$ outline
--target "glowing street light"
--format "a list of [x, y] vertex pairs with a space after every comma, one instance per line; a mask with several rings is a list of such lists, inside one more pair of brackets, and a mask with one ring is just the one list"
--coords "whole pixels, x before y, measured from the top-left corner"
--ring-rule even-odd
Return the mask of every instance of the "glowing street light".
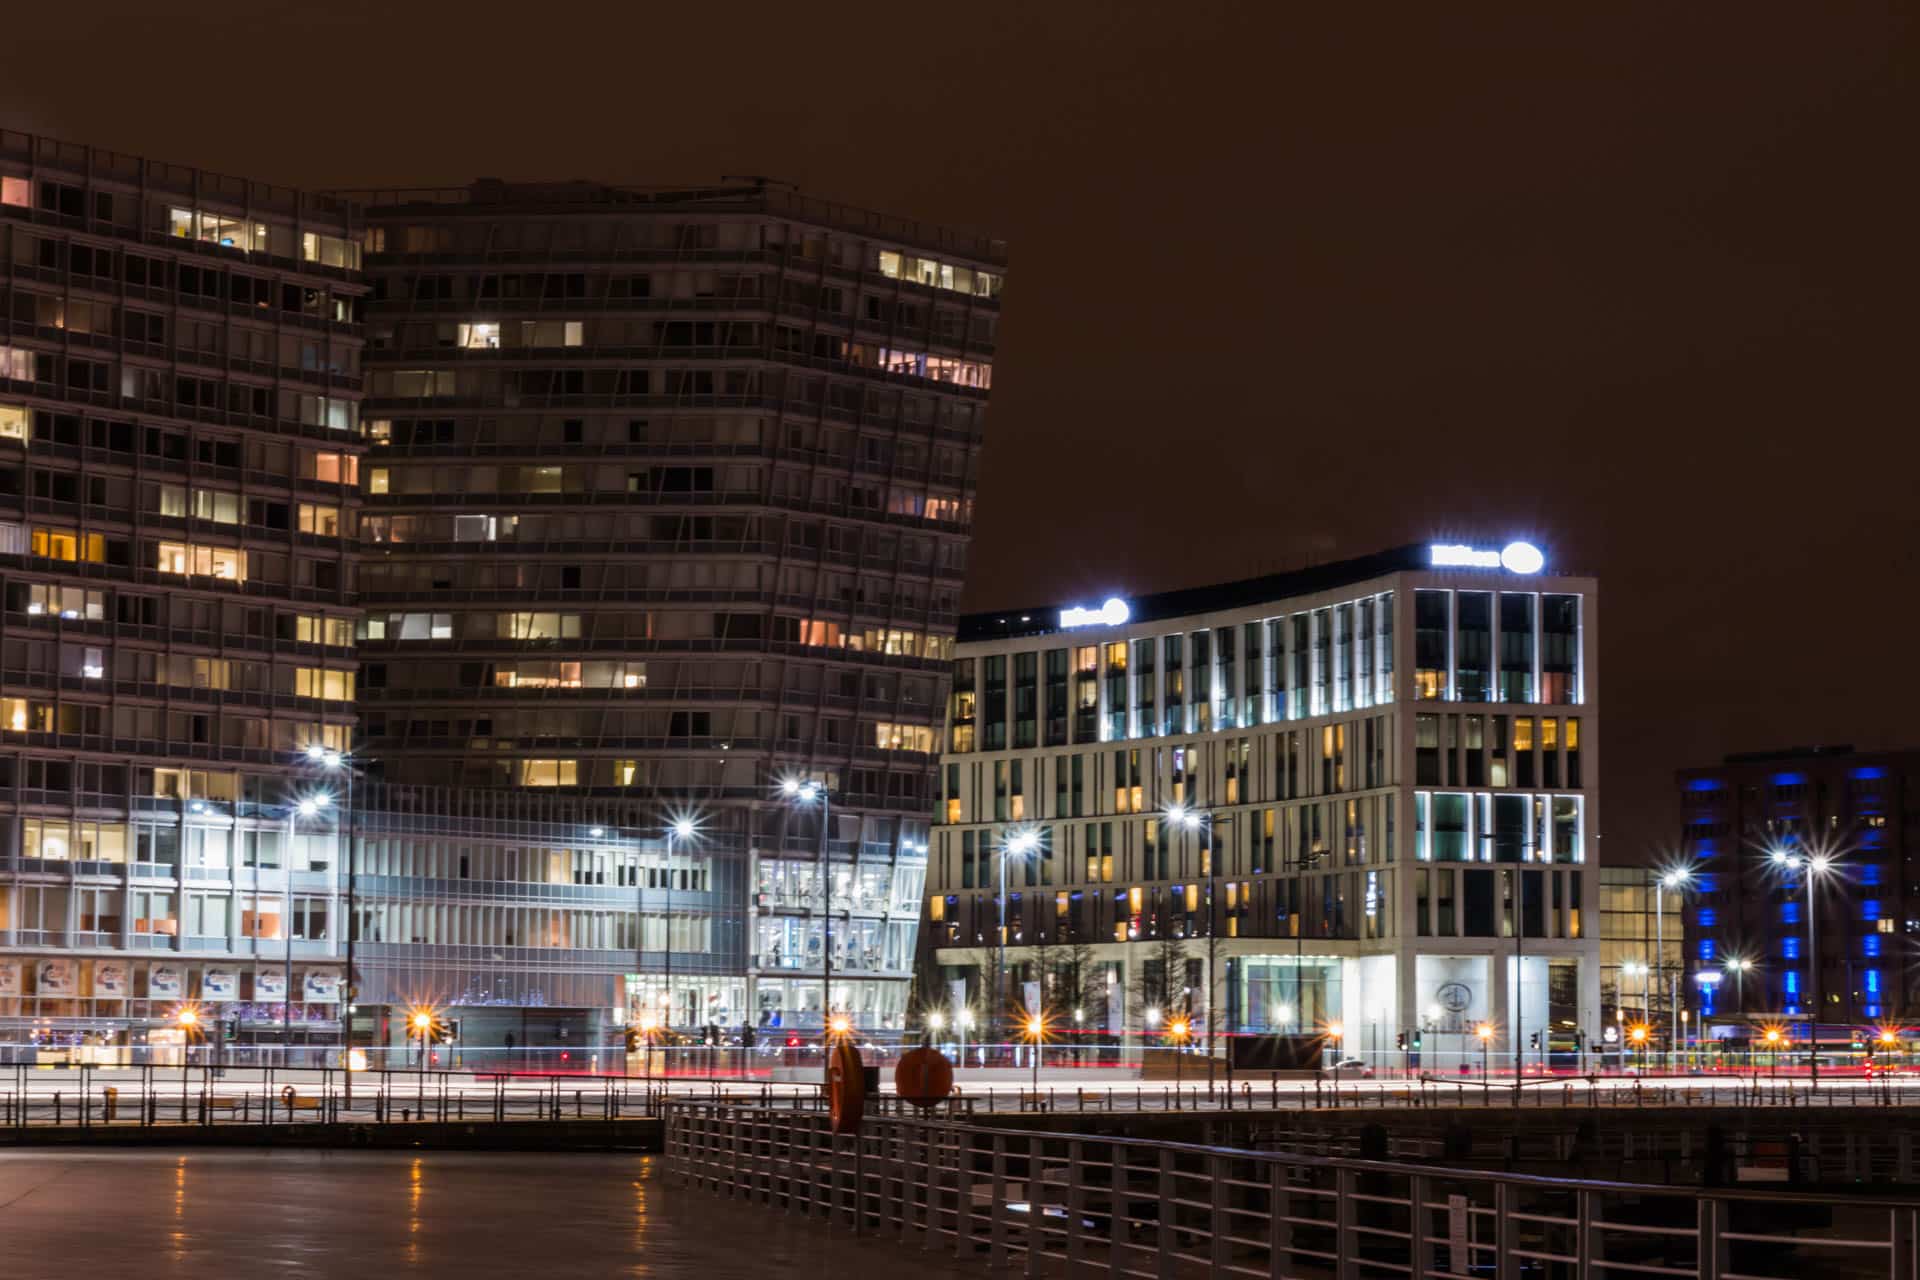
[[1770, 861], [1784, 871], [1802, 871], [1805, 885], [1809, 989], [1808, 1020], [1808, 1050], [1810, 1077], [1813, 1087], [1817, 1087], [1819, 1063], [1818, 1053], [1820, 1001], [1819, 981], [1820, 969], [1817, 941], [1815, 882], [1837, 871], [1837, 858], [1826, 849], [1813, 849], [1803, 856], [1783, 847], [1774, 847], [1769, 854]]

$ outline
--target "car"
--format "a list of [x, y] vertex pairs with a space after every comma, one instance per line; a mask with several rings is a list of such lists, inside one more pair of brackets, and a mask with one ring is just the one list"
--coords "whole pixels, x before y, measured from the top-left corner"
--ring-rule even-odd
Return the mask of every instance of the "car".
[[1370, 1079], [1374, 1076], [1374, 1069], [1362, 1058], [1351, 1056], [1334, 1061], [1331, 1070], [1338, 1075], [1349, 1075]]

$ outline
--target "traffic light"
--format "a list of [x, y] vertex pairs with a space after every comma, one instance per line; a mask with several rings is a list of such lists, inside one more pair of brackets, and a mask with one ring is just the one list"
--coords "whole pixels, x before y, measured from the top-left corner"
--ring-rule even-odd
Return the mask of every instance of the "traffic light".
[[1412, 1046], [1416, 1051], [1421, 1048], [1422, 1040], [1420, 1031], [1416, 1030], [1413, 1034], [1412, 1041]]
[[750, 1023], [742, 1026], [741, 1033], [741, 1047], [746, 1048], [753, 1048], [755, 1043], [755, 1032], [753, 1027]]
[[641, 1033], [638, 1027], [634, 1025], [628, 1025], [624, 1030], [624, 1044], [626, 1053], [634, 1053], [639, 1051], [641, 1042]]
[[1408, 1048], [1408, 1037], [1406, 1031], [1401, 1031], [1396, 1034], [1397, 1049], [1404, 1051]]
[[1540, 1046], [1539, 1032], [1530, 1033], [1529, 1047], [1533, 1050], [1538, 1050]]

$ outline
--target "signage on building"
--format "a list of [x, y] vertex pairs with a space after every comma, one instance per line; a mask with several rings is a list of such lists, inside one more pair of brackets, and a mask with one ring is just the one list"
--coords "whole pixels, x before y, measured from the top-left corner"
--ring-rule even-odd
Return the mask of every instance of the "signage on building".
[[1097, 608], [1070, 606], [1061, 610], [1059, 616], [1059, 626], [1064, 629], [1091, 626], [1114, 626], [1123, 624], [1130, 619], [1130, 606], [1123, 600], [1114, 596]]
[[16, 962], [0, 963], [0, 996], [16, 996], [20, 995], [21, 979], [21, 966]]
[[211, 1002], [227, 1002], [238, 1000], [238, 971], [230, 968], [209, 968], [203, 972], [201, 982], [201, 999]]
[[93, 994], [97, 997], [124, 998], [129, 994], [129, 970], [126, 963], [117, 961], [97, 961], [93, 967]]
[[264, 968], [256, 970], [254, 978], [254, 1000], [283, 1000], [287, 994], [285, 977], [282, 970]]
[[73, 995], [75, 982], [74, 961], [66, 959], [45, 959], [38, 964], [36, 988], [40, 995]]
[[336, 1003], [339, 998], [339, 975], [330, 971], [311, 970], [305, 973], [303, 979], [303, 999], [310, 1003]]
[[148, 996], [155, 998], [179, 998], [182, 994], [183, 977], [181, 968], [173, 964], [155, 964], [150, 968], [148, 983]]
[[1461, 544], [1430, 544], [1429, 549], [1429, 562], [1432, 567], [1504, 569], [1515, 574], [1528, 575], [1539, 572], [1544, 566], [1544, 554], [1531, 543], [1515, 540], [1499, 550], [1481, 549]]

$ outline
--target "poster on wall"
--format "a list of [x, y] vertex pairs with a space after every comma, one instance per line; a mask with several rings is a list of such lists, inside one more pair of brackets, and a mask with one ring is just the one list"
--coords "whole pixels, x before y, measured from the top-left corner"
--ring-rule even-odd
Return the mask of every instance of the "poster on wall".
[[0, 997], [15, 997], [21, 994], [21, 966], [16, 962], [0, 963]]
[[39, 962], [37, 973], [37, 991], [43, 995], [73, 995], [75, 988], [75, 965], [71, 959], [47, 959]]
[[276, 969], [260, 969], [255, 971], [254, 984], [254, 999], [258, 1001], [281, 1000], [286, 997], [287, 991], [284, 971]]
[[130, 972], [127, 963], [119, 961], [96, 961], [93, 967], [93, 994], [100, 998], [125, 998], [129, 993]]
[[150, 968], [148, 978], [148, 993], [151, 998], [168, 999], [179, 999], [183, 993], [183, 971], [178, 965], [167, 963], [157, 963]]
[[331, 971], [308, 970], [303, 976], [303, 1000], [310, 1003], [337, 1003], [339, 998], [339, 975]]
[[237, 970], [229, 968], [209, 968], [203, 972], [201, 982], [201, 999], [210, 1002], [230, 1002], [238, 999], [239, 974]]

